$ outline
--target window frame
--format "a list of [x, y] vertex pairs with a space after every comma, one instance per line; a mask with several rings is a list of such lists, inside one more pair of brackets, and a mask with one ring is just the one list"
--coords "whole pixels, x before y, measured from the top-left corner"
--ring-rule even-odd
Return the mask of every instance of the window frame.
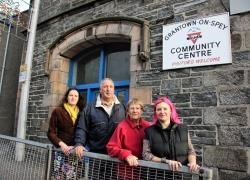
[[[105, 50], [104, 46], [102, 46], [97, 48], [101, 51], [99, 51], [99, 66], [98, 79], [98, 83], [78, 84], [77, 85], [75, 81], [76, 71], [75, 73], [77, 61], [80, 61], [80, 57], [82, 56], [83, 52], [78, 54], [78, 55], [71, 59], [69, 67], [69, 72], [68, 87], [76, 87], [81, 92], [86, 92], [87, 96], [86, 97], [86, 103], [88, 103], [94, 100], [96, 91], [99, 91], [100, 85], [101, 80], [105, 78], [106, 64], [107, 59], [106, 58], [105, 54]], [[120, 91], [121, 93], [121, 90], [125, 90], [125, 102], [128, 102], [129, 98], [129, 89], [130, 81], [129, 79], [127, 80], [122, 80], [114, 81], [115, 89], [115, 95], [117, 96]]]

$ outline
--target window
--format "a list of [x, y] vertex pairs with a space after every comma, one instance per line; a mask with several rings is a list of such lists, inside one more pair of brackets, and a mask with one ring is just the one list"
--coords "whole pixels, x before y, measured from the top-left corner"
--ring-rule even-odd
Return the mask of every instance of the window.
[[75, 86], [80, 90], [83, 95], [85, 100], [87, 103], [93, 101], [99, 93], [99, 83], [103, 78], [108, 77], [114, 80], [115, 86], [115, 93], [119, 100], [124, 103], [127, 103], [129, 96], [129, 84], [130, 74], [129, 70], [130, 64], [130, 43], [111, 43], [109, 44], [105, 44], [99, 47], [94, 47], [85, 50], [72, 59], [70, 64], [69, 81], [69, 86]]
[[230, 14], [233, 15], [241, 13], [248, 12], [250, 11], [250, 4], [249, 0], [230, 0], [229, 5], [230, 3]]

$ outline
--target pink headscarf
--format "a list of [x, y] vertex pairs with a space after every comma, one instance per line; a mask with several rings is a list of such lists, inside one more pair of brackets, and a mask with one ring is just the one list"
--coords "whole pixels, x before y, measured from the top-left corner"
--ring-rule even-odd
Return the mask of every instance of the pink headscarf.
[[157, 116], [156, 115], [156, 106], [160, 103], [164, 102], [170, 106], [171, 113], [170, 118], [171, 121], [177, 124], [181, 124], [181, 122], [179, 116], [176, 111], [176, 109], [174, 105], [169, 98], [165, 97], [161, 97], [157, 99], [154, 103], [154, 108], [153, 121], [154, 125], [158, 120]]

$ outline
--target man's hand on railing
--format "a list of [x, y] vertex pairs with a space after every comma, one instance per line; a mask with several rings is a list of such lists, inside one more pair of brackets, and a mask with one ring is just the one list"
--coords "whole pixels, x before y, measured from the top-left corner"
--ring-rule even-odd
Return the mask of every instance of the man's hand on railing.
[[80, 145], [79, 145], [75, 147], [75, 152], [78, 158], [81, 159], [83, 157], [84, 153], [84, 151], [87, 151], [84, 146]]
[[126, 158], [126, 160], [130, 167], [131, 166], [138, 166], [139, 165], [138, 160], [138, 158], [136, 156], [130, 155]]

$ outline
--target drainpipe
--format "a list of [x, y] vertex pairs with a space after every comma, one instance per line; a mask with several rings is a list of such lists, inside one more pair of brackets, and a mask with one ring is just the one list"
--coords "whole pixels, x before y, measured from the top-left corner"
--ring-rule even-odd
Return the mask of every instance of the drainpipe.
[[[21, 85], [21, 94], [19, 108], [18, 120], [17, 131], [17, 138], [25, 139], [26, 135], [26, 129], [27, 113], [28, 109], [29, 91], [30, 86], [31, 72], [33, 56], [33, 52], [34, 48], [36, 31], [38, 18], [38, 14], [40, 2], [40, 0], [34, 0], [34, 5], [32, 9], [31, 8], [32, 13], [30, 27], [30, 29], [28, 29], [28, 42], [26, 55], [25, 60], [25, 64], [26, 70], [25, 74], [26, 76], [24, 81]], [[21, 146], [17, 144], [16, 159], [21, 161], [23, 158], [23, 152], [24, 148]]]
[[0, 95], [2, 91], [2, 89], [3, 78], [4, 74], [6, 61], [8, 48], [10, 35], [11, 28], [11, 24], [9, 24], [8, 32], [7, 37], [5, 48], [4, 57], [3, 61], [1, 74], [0, 83]]

